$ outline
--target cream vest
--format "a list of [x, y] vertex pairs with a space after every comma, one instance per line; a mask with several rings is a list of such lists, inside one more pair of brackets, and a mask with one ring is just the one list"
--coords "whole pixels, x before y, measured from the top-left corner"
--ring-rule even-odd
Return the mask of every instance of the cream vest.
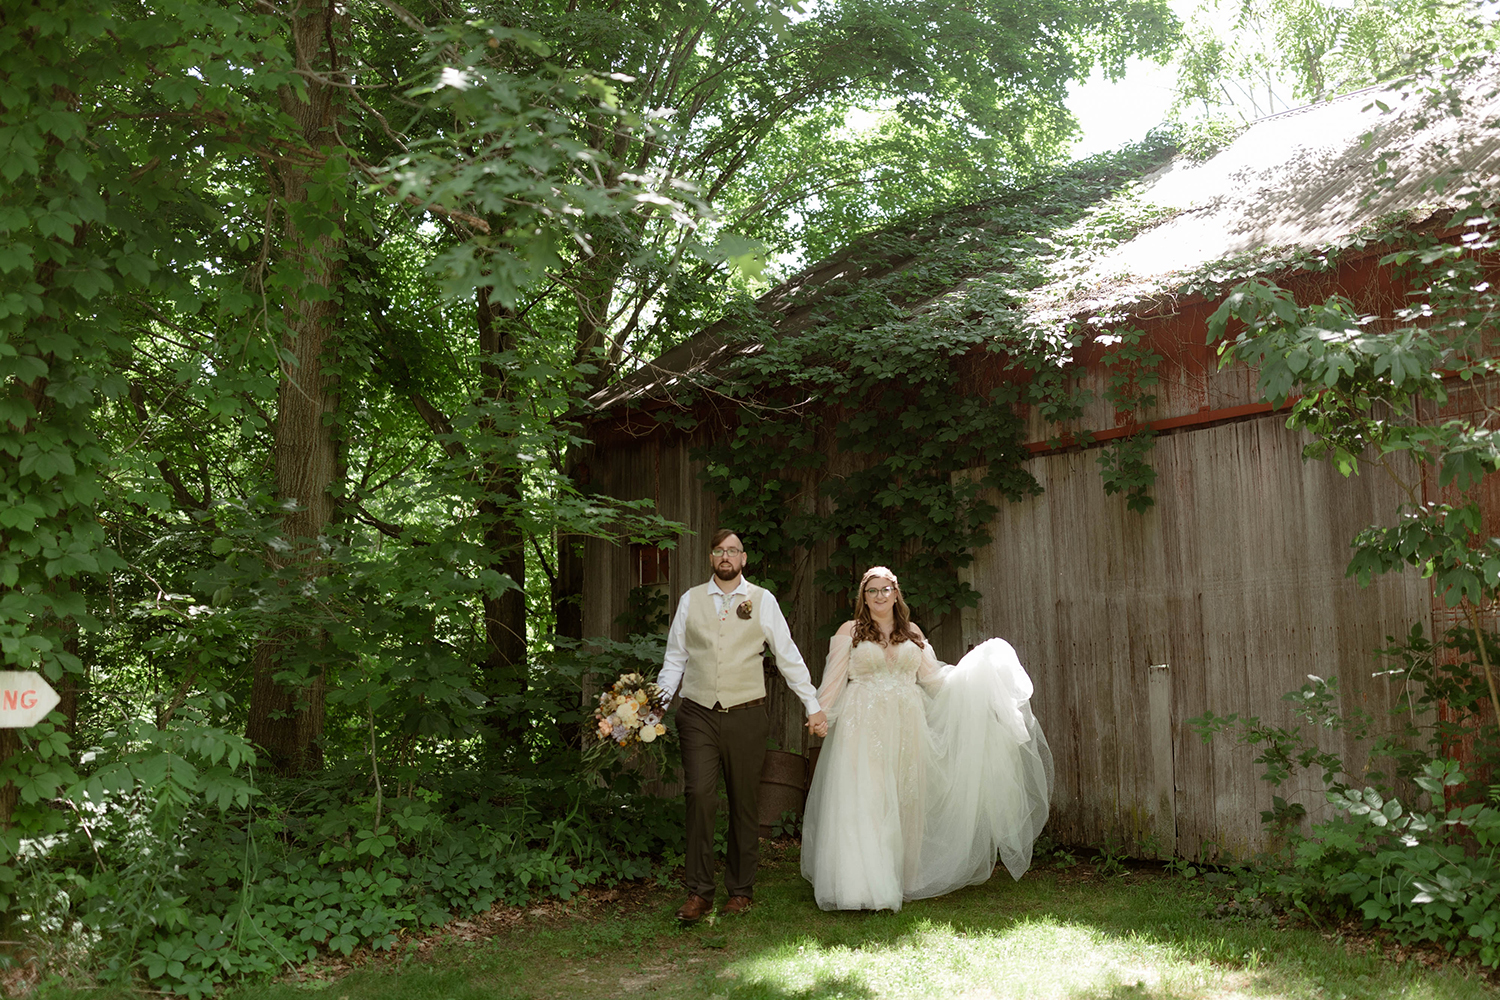
[[[727, 708], [766, 697], [762, 658], [765, 639], [761, 627], [761, 605], [767, 596], [765, 590], [751, 584], [747, 596], [730, 597], [728, 612], [721, 621], [713, 599], [703, 584], [691, 590], [686, 626], [685, 644], [687, 659], [681, 690], [683, 697], [705, 707], [721, 706]], [[748, 619], [739, 617], [738, 609], [747, 601], [752, 608]]]

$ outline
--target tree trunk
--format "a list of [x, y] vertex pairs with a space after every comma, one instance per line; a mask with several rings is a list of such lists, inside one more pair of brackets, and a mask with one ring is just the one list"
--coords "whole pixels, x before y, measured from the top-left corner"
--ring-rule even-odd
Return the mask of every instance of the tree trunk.
[[556, 633], [562, 637], [583, 640], [583, 622], [582, 603], [584, 566], [578, 543], [575, 539], [560, 535], [556, 546], [557, 552], [556, 581], [552, 591], [552, 599]]
[[[65, 731], [71, 739], [77, 736], [80, 694], [88, 676], [88, 668], [86, 662], [82, 673], [65, 673], [56, 687], [60, 699], [57, 710], [66, 716]], [[76, 620], [69, 619], [63, 623], [64, 629], [63, 651], [70, 656], [77, 658], [80, 650], [79, 628]]]
[[[283, 366], [274, 436], [274, 473], [278, 499], [296, 505], [283, 518], [283, 533], [292, 548], [278, 558], [281, 567], [295, 567], [301, 580], [312, 581], [328, 570], [320, 539], [328, 533], [337, 509], [334, 491], [342, 475], [340, 447], [331, 418], [338, 406], [337, 376], [334, 370], [344, 239], [342, 233], [343, 192], [313, 192], [312, 176], [322, 152], [336, 143], [335, 125], [344, 103], [336, 41], [348, 28], [348, 9], [330, 2], [321, 6], [303, 3], [292, 14], [292, 38], [298, 67], [307, 74], [304, 94], [286, 86], [280, 90], [281, 107], [298, 125], [308, 155], [281, 156], [273, 160], [273, 182], [285, 216], [283, 251], [289, 274], [300, 275], [303, 285], [285, 291], [282, 314], [287, 327], [282, 347], [294, 359]], [[324, 672], [318, 653], [324, 638], [320, 626], [281, 629], [263, 638], [256, 652], [246, 736], [266, 751], [269, 766], [281, 773], [296, 773], [320, 766], [324, 705]]]
[[[560, 637], [582, 641], [584, 632], [582, 603], [584, 566], [578, 540], [559, 534], [556, 547], [556, 567], [551, 596], [556, 634]], [[580, 722], [558, 722], [561, 737], [567, 746], [582, 747], [583, 727]], [[588, 718], [588, 706], [585, 705], [584, 717]]]
[[[13, 783], [7, 782], [0, 784], [0, 832], [10, 828], [18, 798], [18, 789]], [[0, 729], [0, 763], [6, 762], [20, 751], [20, 741], [15, 729]]]
[[[485, 538], [492, 570], [510, 577], [518, 586], [493, 597], [487, 595], [482, 599], [486, 642], [483, 675], [487, 696], [499, 702], [499, 709], [491, 717], [490, 730], [496, 740], [508, 747], [515, 744], [528, 726], [522, 713], [506, 710], [505, 702], [525, 694], [528, 689], [525, 584], [526, 576], [524, 538], [515, 518], [521, 502], [521, 480], [519, 467], [503, 458], [485, 468], [485, 490], [490, 498], [481, 504], [481, 513], [486, 519]], [[504, 371], [490, 359], [495, 355], [514, 347], [484, 288], [476, 291], [477, 327], [485, 391], [498, 401], [505, 401], [511, 392]]]

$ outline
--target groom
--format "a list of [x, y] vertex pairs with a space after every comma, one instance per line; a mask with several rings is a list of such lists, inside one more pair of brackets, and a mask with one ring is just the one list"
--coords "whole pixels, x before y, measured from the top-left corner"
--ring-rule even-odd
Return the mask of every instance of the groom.
[[670, 628], [663, 667], [656, 681], [670, 700], [681, 684], [682, 701], [676, 715], [684, 767], [686, 804], [686, 886], [690, 894], [676, 916], [686, 924], [699, 920], [712, 909], [714, 895], [713, 840], [721, 769], [725, 780], [730, 815], [724, 913], [739, 914], [751, 908], [758, 857], [758, 790], [769, 730], [762, 660], [763, 649], [769, 645], [782, 676], [808, 712], [808, 731], [826, 735], [826, 722], [804, 661], [792, 640], [787, 623], [772, 593], [749, 583], [741, 573], [749, 558], [737, 533], [721, 528], [712, 538], [709, 558], [714, 577], [705, 585], [693, 587], [682, 595]]

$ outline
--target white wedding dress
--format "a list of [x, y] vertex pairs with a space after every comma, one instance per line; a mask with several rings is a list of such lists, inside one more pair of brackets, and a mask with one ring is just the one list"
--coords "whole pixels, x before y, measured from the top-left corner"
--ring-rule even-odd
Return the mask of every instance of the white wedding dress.
[[900, 909], [903, 901], [936, 896], [989, 879], [998, 857], [1016, 880], [1029, 868], [1033, 842], [1046, 822], [1054, 773], [1049, 747], [1028, 706], [1033, 687], [1013, 648], [1002, 639], [987, 640], [951, 667], [938, 663], [929, 643], [920, 648], [910, 641], [887, 647], [866, 641], [853, 648], [849, 637], [834, 636], [818, 697], [830, 719], [830, 730], [816, 766], [804, 816], [802, 873], [812, 884], [821, 909]]

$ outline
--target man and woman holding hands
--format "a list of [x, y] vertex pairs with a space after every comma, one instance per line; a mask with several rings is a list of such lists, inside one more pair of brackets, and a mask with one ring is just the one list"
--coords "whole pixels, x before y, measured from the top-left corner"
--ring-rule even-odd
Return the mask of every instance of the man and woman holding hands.
[[724, 779], [730, 812], [723, 913], [740, 914], [751, 907], [758, 856], [758, 791], [769, 729], [762, 658], [768, 648], [782, 677], [806, 710], [809, 734], [827, 738], [808, 796], [803, 829], [802, 868], [822, 909], [900, 909], [902, 901], [938, 895], [988, 879], [998, 856], [1016, 879], [1029, 867], [1032, 842], [1045, 824], [1052, 780], [1051, 754], [1029, 707], [1031, 683], [1010, 645], [996, 638], [977, 646], [956, 665], [940, 664], [923, 632], [912, 623], [895, 574], [881, 566], [866, 571], [855, 597], [854, 616], [832, 639], [821, 686], [815, 688], [774, 595], [744, 579], [747, 551], [738, 533], [722, 528], [710, 541], [711, 580], [684, 593], [674, 614], [658, 684], [668, 698], [681, 693], [677, 719], [685, 777], [688, 898], [676, 915], [684, 922], [695, 922], [712, 910], [715, 891], [713, 845], [720, 776]]

